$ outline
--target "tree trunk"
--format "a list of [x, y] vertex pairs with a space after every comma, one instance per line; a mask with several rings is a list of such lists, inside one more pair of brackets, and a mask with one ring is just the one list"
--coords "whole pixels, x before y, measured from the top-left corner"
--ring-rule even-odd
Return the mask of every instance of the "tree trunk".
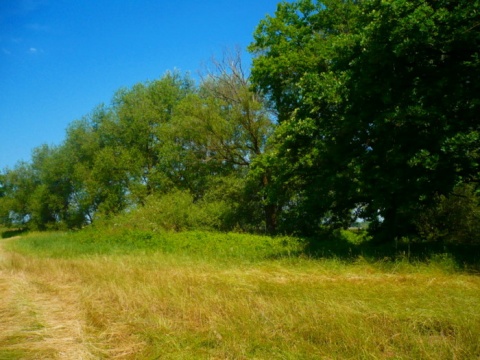
[[[265, 220], [266, 228], [266, 232], [271, 235], [275, 234], [276, 233], [277, 223], [277, 208], [275, 204], [272, 204], [268, 203], [264, 205]], [[269, 183], [269, 179], [267, 173], [264, 173], [262, 180], [263, 189], [267, 187]]]

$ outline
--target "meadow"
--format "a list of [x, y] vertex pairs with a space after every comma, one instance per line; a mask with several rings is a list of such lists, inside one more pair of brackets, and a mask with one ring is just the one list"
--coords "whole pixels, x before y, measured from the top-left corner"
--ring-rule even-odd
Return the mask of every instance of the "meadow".
[[339, 359], [480, 359], [480, 278], [475, 268], [446, 253], [416, 253], [410, 247], [377, 253], [360, 246], [358, 236], [344, 233], [343, 242], [321, 242], [314, 247], [307, 240], [290, 237], [269, 237], [244, 234], [199, 232], [157, 233], [121, 229], [93, 230], [65, 233], [33, 233], [1, 240], [0, 267], [0, 359]]

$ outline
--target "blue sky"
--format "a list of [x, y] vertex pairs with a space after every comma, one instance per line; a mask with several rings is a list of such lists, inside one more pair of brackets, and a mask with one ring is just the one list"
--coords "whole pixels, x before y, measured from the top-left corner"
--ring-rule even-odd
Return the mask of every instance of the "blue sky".
[[116, 90], [143, 81], [157, 79], [169, 70], [177, 69], [194, 74], [213, 56], [221, 57], [223, 49], [238, 46], [244, 49], [251, 43], [253, 33], [260, 20], [268, 14], [273, 14], [279, 0], [180, 0], [176, 1], [148, 0], [0, 0], [0, 171], [6, 167], [12, 168], [19, 160], [30, 161], [32, 149], [43, 144], [56, 145], [64, 141], [67, 125], [87, 114], [99, 103], [109, 103]]

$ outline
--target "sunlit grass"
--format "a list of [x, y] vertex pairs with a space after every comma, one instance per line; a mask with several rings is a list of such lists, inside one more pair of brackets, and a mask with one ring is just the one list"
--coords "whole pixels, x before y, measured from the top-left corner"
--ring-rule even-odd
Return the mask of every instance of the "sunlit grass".
[[[448, 257], [422, 263], [403, 260], [374, 262], [361, 257], [349, 261], [336, 258], [315, 259], [301, 254], [302, 243], [294, 244], [292, 239], [273, 240], [249, 235], [192, 233], [172, 235], [168, 241], [178, 240], [182, 245], [160, 245], [161, 239], [145, 239], [157, 244], [157, 251], [148, 251], [141, 245], [118, 246], [109, 253], [105, 244], [96, 252], [88, 246], [83, 254], [68, 241], [81, 235], [35, 235], [11, 242], [11, 247], [22, 252], [11, 254], [3, 267], [13, 273], [24, 274], [40, 293], [58, 299], [76, 309], [83, 330], [82, 341], [93, 358], [170, 359], [283, 359], [341, 358], [402, 359], [471, 359], [480, 358], [480, 277], [455, 270]], [[41, 348], [31, 349], [26, 339], [19, 338], [16, 351], [22, 350], [24, 358], [36, 359]], [[6, 340], [0, 336], [0, 348], [10, 349]], [[19, 317], [19, 323], [29, 325], [29, 319]], [[220, 256], [215, 255], [215, 242], [208, 239], [216, 239]], [[201, 251], [198, 246], [203, 241], [208, 249]], [[31, 251], [37, 251], [43, 256], [37, 256]], [[13, 310], [9, 304], [6, 311]]]

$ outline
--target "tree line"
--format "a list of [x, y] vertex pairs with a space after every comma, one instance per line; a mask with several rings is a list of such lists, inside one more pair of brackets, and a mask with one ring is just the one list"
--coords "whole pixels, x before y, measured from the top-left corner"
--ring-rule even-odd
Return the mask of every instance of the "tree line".
[[160, 79], [117, 91], [110, 106], [100, 106], [87, 116], [69, 126], [65, 141], [59, 146], [42, 146], [34, 150], [31, 161], [6, 170], [1, 174], [0, 215], [4, 224], [23, 224], [40, 229], [61, 226], [71, 228], [84, 226], [100, 218], [141, 209], [165, 206], [165, 196], [187, 197], [189, 204], [205, 214], [198, 225], [216, 229], [276, 233], [280, 232], [314, 236], [327, 229], [347, 227], [359, 218], [369, 223], [369, 231], [377, 240], [391, 240], [406, 236], [434, 240], [454, 238], [463, 242], [477, 241], [480, 219], [478, 189], [480, 149], [480, 55], [480, 0], [327, 0], [321, 1], [299, 0], [279, 3], [276, 13], [262, 20], [257, 28], [250, 49], [254, 59], [250, 77], [243, 71], [239, 56], [235, 55], [217, 63], [199, 83], [180, 73], [168, 73]]
[[[170, 193], [188, 194], [195, 203], [202, 202], [216, 205], [214, 213], [223, 218], [219, 228], [226, 230], [235, 226], [258, 230], [271, 222], [262, 212], [262, 202], [257, 198], [264, 179], [248, 177], [250, 164], [265, 151], [267, 139], [273, 129], [273, 122], [259, 94], [250, 90], [250, 84], [242, 68], [239, 54], [231, 54], [222, 62], [216, 62], [213, 70], [208, 72], [198, 85], [190, 76], [176, 72], [168, 72], [158, 80], [141, 83], [116, 91], [109, 106], [100, 105], [85, 117], [70, 124], [66, 133], [66, 138], [60, 146], [43, 145], [33, 150], [31, 162], [18, 164], [14, 169], [5, 171], [2, 177], [2, 220], [4, 224], [24, 224], [36, 229], [59, 228], [78, 228], [92, 223], [99, 218], [107, 218], [124, 212], [133, 211]], [[250, 209], [252, 200], [261, 209]], [[219, 207], [226, 209], [218, 215]]]

